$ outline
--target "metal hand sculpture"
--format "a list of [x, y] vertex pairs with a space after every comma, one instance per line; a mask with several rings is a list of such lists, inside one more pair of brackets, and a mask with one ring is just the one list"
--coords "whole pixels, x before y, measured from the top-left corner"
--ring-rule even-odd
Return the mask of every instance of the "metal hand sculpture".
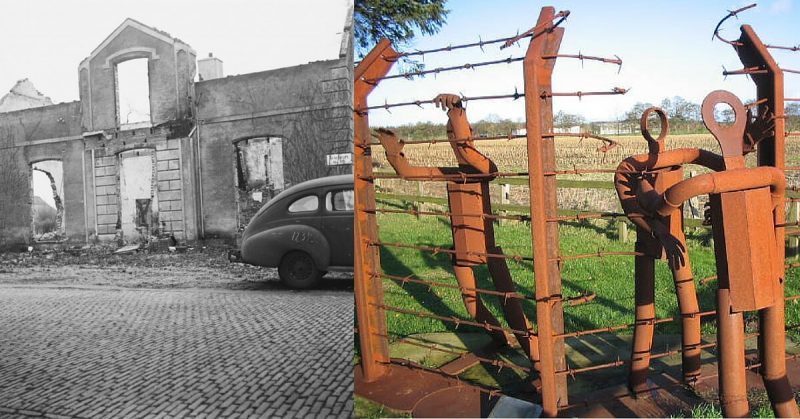
[[[484, 174], [480, 177], [465, 177], [461, 180], [447, 182], [447, 189], [451, 227], [455, 252], [452, 261], [453, 269], [460, 286], [463, 301], [470, 315], [478, 321], [493, 325], [499, 325], [498, 321], [487, 309], [477, 294], [474, 266], [487, 265], [496, 290], [506, 293], [516, 292], [506, 261], [503, 257], [486, 257], [487, 254], [502, 255], [502, 249], [496, 245], [492, 219], [483, 215], [492, 213], [489, 189], [489, 184], [497, 170], [496, 165], [491, 160], [476, 149], [472, 140], [472, 132], [460, 96], [442, 93], [434, 99], [434, 104], [447, 111], [448, 118], [447, 129], [450, 142], [458, 163], [458, 167], [429, 167], [411, 166], [402, 151], [403, 143], [389, 130], [378, 130], [377, 135], [386, 152], [387, 159], [402, 179], [427, 180], [446, 175], [463, 174]], [[526, 331], [525, 335], [515, 335], [517, 341], [537, 368], [539, 359], [536, 337], [523, 311], [521, 301], [516, 298], [505, 298], [501, 303], [507, 323], [515, 330]], [[491, 331], [492, 338], [499, 344], [508, 344], [507, 337], [500, 331]]]

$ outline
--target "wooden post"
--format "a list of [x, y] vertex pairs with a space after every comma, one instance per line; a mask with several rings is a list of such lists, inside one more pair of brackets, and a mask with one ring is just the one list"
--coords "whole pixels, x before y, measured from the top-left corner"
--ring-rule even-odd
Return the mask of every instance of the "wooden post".
[[[700, 207], [699, 202], [699, 198], [696, 196], [689, 199], [688, 204], [689, 209], [691, 216], [691, 218], [696, 219], [703, 219], [703, 212]], [[688, 177], [691, 178], [696, 176], [696, 172], [691, 169], [688, 173]]]
[[617, 223], [618, 233], [619, 240], [624, 243], [628, 243], [628, 227], [627, 222], [623, 219], [619, 219]]
[[[501, 201], [500, 199], [502, 205], [508, 205], [510, 202], [510, 184], [502, 184], [501, 187]], [[505, 215], [509, 212], [506, 210], [501, 210], [498, 212], [502, 215]], [[499, 219], [499, 224], [505, 224], [506, 219]]]
[[[788, 251], [789, 255], [796, 259], [800, 257], [800, 236], [794, 234], [789, 236]], [[791, 202], [789, 207], [789, 211], [787, 215], [787, 223], [797, 223], [800, 219], [800, 203], [796, 202]]]
[[[422, 197], [424, 196], [424, 191], [423, 182], [418, 181], [417, 184], [417, 196]], [[413, 205], [413, 209], [418, 212], [423, 210], [423, 204], [425, 204], [421, 201], [416, 201], [411, 205]], [[417, 213], [415, 215], [417, 219], [420, 219], [420, 215]]]

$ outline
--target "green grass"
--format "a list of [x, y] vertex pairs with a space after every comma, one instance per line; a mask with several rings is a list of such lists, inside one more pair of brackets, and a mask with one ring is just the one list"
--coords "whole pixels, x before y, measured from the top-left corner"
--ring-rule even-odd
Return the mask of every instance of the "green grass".
[[[598, 328], [632, 322], [634, 305], [634, 259], [631, 255], [565, 261], [562, 268], [563, 296], [570, 297], [592, 292], [598, 295], [593, 302], [564, 308], [566, 331]], [[468, 319], [458, 290], [441, 288], [428, 289], [426, 285], [407, 283], [402, 286], [395, 281], [383, 279], [386, 305]], [[451, 248], [452, 240], [448, 219], [441, 217], [416, 217], [403, 214], [380, 214], [379, 219], [380, 237], [383, 242], [397, 242]], [[618, 240], [616, 224], [608, 221], [562, 222], [560, 230], [560, 248], [563, 255], [605, 251], [633, 251], [633, 238], [627, 244]], [[420, 250], [383, 247], [381, 251], [381, 263], [385, 274], [412, 276], [457, 284], [452, 273], [449, 254], [444, 253], [434, 254]], [[688, 247], [695, 279], [716, 274], [715, 263], [709, 230], [688, 231]], [[510, 221], [501, 225], [495, 225], [497, 242], [507, 255], [531, 256], [530, 226], [526, 223]], [[388, 312], [388, 328], [392, 334], [402, 336], [420, 333], [456, 330], [453, 325], [442, 321]], [[656, 305], [659, 318], [679, 315], [672, 277], [665, 263], [659, 261], [656, 265]], [[520, 292], [528, 296], [534, 296], [533, 262], [508, 260], [509, 267]], [[697, 289], [701, 310], [714, 310], [716, 281], [704, 285], [697, 282]], [[787, 275], [787, 296], [800, 293], [798, 270], [788, 270]], [[800, 323], [800, 304], [787, 303], [787, 326]], [[479, 287], [492, 289], [493, 285], [484, 266], [475, 267]], [[498, 318], [502, 318], [499, 302], [496, 298], [483, 296], [484, 302]], [[676, 322], [658, 325], [657, 333], [679, 333], [679, 326]], [[705, 318], [704, 332], [710, 334], [715, 332], [713, 315]], [[524, 300], [523, 305], [530, 319], [535, 319], [535, 304]]]
[[[750, 413], [753, 418], [774, 418], [775, 416], [766, 393], [764, 390], [752, 390], [748, 392], [748, 400], [750, 404]], [[673, 417], [708, 418], [723, 418], [722, 410], [716, 402], [710, 403], [704, 402], [696, 405], [688, 412], [684, 412], [684, 414]]]
[[[598, 295], [593, 302], [564, 307], [565, 330], [569, 332], [632, 323], [634, 319], [634, 256], [610, 256], [562, 262], [563, 297], [570, 297], [592, 292]], [[402, 286], [394, 281], [384, 278], [384, 300], [386, 305], [469, 320], [458, 289], [434, 288], [408, 282]], [[378, 218], [380, 241], [403, 243], [445, 248], [452, 248], [449, 218], [425, 216], [418, 218], [404, 214], [380, 214]], [[633, 251], [635, 234], [631, 232], [628, 244], [619, 241], [616, 222], [603, 220], [560, 223], [560, 248], [562, 256], [603, 251]], [[384, 273], [457, 284], [452, 271], [449, 254], [390, 247], [381, 247], [381, 263]], [[481, 331], [466, 325], [456, 326], [448, 322], [387, 311], [387, 324], [390, 335], [396, 338], [423, 333], [455, 331]], [[687, 229], [687, 240], [694, 278], [702, 278], [716, 274], [710, 229]], [[502, 224], [495, 224], [496, 240], [506, 255], [532, 256], [530, 223], [509, 221]], [[656, 262], [656, 314], [658, 318], [672, 317], [679, 320], [679, 315], [672, 277], [665, 262]], [[535, 288], [532, 262], [507, 260], [519, 293], [533, 297]], [[703, 284], [696, 281], [697, 290], [701, 311], [715, 309], [716, 281]], [[786, 295], [800, 294], [800, 269], [789, 269], [786, 274]], [[720, 411], [713, 405], [700, 405], [684, 415], [692, 417], [718, 417]], [[479, 288], [494, 289], [485, 265], [475, 268]], [[787, 303], [787, 326], [800, 324], [800, 304]], [[483, 295], [482, 300], [503, 325], [500, 302], [496, 297]], [[676, 321], [657, 325], [656, 334], [680, 334], [680, 325]], [[706, 316], [703, 323], [703, 333], [711, 338], [716, 332], [714, 316]], [[771, 414], [770, 406], [752, 402], [753, 414], [759, 416]], [[535, 303], [524, 300], [523, 307], [535, 328]], [[404, 208], [409, 204], [383, 197], [380, 206]], [[633, 330], [627, 329], [616, 333], [629, 335]], [[747, 313], [747, 319], [757, 318], [756, 313]], [[797, 331], [789, 333], [797, 341]]]
[[356, 395], [354, 398], [354, 418], [361, 418], [370, 419], [375, 418], [403, 418], [412, 417], [408, 414], [394, 411], [383, 406]]

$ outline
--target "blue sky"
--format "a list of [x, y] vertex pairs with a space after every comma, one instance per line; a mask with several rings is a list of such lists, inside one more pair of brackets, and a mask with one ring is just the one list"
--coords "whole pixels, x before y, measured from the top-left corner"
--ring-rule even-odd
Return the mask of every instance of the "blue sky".
[[[558, 98], [554, 101], [555, 110], [581, 114], [590, 120], [612, 120], [639, 102], [659, 103], [664, 97], [681, 96], [698, 104], [710, 90], [728, 89], [746, 101], [756, 96], [752, 82], [743, 76], [722, 77], [723, 66], [731, 71], [742, 67], [732, 47], [711, 38], [715, 24], [730, 11], [753, 1], [691, 1], [685, 0], [658, 2], [632, 1], [574, 1], [550, 3], [557, 10], [569, 10], [572, 15], [562, 24], [566, 29], [560, 52], [613, 57], [617, 54], [625, 61], [618, 75], [616, 66], [586, 61], [582, 69], [580, 61], [559, 59], [554, 72], [554, 92], [608, 90], [616, 86], [632, 89], [626, 96]], [[437, 35], [418, 38], [409, 49], [425, 49], [442, 46], [505, 37], [534, 26], [541, 7], [547, 3], [518, 0], [487, 1], [449, 0], [446, 7], [451, 10], [446, 25]], [[460, 93], [469, 96], [511, 93], [523, 90], [521, 62], [479, 69], [439, 74], [412, 81], [401, 79], [382, 82], [370, 98], [371, 105], [419, 99], [429, 99], [441, 92]], [[765, 43], [792, 46], [800, 45], [800, 0], [767, 0], [723, 24], [723, 36], [738, 39], [740, 24], [751, 24]], [[526, 42], [500, 51], [498, 46], [487, 46], [484, 53], [477, 48], [451, 53], [426, 55], [424, 61], [428, 68], [462, 64], [524, 55]], [[445, 115], [429, 106], [422, 109], [414, 107], [371, 111], [371, 125], [395, 125], [428, 120], [442, 122]], [[469, 105], [470, 119], [477, 120], [492, 115], [513, 119], [523, 118], [522, 101], [478, 101]], [[800, 69], [800, 52], [772, 51], [781, 67]], [[786, 97], [800, 97], [800, 75], [786, 74]]]

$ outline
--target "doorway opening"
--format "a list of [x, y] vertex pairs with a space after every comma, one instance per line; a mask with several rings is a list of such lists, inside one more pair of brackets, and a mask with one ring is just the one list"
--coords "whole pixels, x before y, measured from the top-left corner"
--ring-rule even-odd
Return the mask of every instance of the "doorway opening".
[[237, 174], [236, 178], [237, 206], [239, 229], [244, 229], [254, 215], [262, 206], [285, 188], [283, 160], [283, 139], [279, 137], [256, 137], [235, 142], [235, 162]]
[[46, 160], [31, 164], [31, 170], [32, 174], [31, 178], [32, 198], [31, 208], [32, 220], [32, 236], [35, 241], [60, 241], [66, 239], [66, 231], [64, 222], [63, 175], [63, 163], [59, 160]]
[[153, 236], [158, 234], [159, 221], [157, 192], [157, 187], [154, 181], [155, 156], [152, 149], [139, 149], [124, 152], [120, 154], [120, 226], [124, 241], [130, 243], [147, 241]]

